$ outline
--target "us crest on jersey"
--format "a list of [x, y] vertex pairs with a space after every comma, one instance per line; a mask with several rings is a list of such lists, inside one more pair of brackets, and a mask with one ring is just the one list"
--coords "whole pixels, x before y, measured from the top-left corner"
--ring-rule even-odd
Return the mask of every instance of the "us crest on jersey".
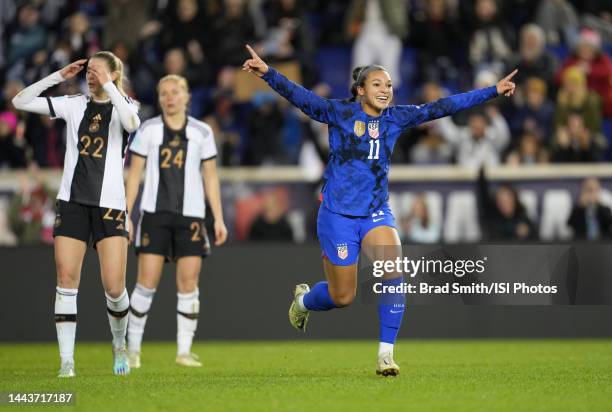
[[357, 137], [360, 137], [364, 135], [365, 133], [365, 123], [362, 121], [357, 120], [354, 124], [354, 132]]
[[371, 138], [376, 139], [379, 137], [379, 122], [369, 122], [368, 125], [368, 133]]
[[337, 254], [339, 258], [343, 260], [347, 258], [348, 256], [348, 248], [347, 244], [341, 244], [337, 246]]

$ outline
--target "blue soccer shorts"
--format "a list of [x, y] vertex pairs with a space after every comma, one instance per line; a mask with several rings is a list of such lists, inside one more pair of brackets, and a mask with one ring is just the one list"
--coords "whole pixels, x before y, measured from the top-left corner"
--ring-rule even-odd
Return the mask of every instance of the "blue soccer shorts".
[[369, 231], [374, 228], [380, 226], [385, 226], [396, 227], [395, 219], [388, 205], [387, 204], [365, 217], [348, 216], [336, 213], [321, 204], [318, 214], [317, 223], [317, 232], [323, 255], [334, 265], [341, 266], [347, 266], [355, 264], [358, 260], [362, 240]]

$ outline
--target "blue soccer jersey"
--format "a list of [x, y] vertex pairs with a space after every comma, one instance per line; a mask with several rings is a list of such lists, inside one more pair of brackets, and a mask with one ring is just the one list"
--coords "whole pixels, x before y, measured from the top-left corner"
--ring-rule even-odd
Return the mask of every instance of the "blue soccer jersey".
[[496, 86], [494, 86], [448, 97], [423, 105], [402, 105], [392, 106], [384, 110], [380, 116], [375, 117], [367, 115], [363, 110], [360, 102], [326, 99], [292, 82], [270, 67], [263, 79], [276, 91], [314, 120], [328, 124], [330, 153], [328, 163], [324, 174], [323, 205], [335, 213], [352, 216], [367, 216], [379, 209], [388, 201], [388, 175], [391, 156], [395, 144], [401, 132], [425, 122], [446, 116], [477, 105], [497, 96]]

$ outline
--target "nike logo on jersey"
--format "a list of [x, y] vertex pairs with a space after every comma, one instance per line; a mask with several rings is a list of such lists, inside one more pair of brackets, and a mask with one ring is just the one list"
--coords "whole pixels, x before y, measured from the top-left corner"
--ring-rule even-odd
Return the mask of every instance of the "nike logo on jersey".
[[392, 314], [396, 314], [401, 313], [404, 311], [402, 310], [398, 311], [394, 310], [390, 310], [391, 315]]
[[381, 218], [373, 219], [373, 222], [377, 222], [385, 219], [384, 218], [384, 217]]

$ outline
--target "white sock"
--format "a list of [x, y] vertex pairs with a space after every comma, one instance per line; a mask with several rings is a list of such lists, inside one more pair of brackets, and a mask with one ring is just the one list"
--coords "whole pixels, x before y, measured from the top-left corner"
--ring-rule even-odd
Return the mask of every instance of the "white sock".
[[128, 325], [128, 348], [129, 352], [140, 352], [145, 327], [152, 301], [156, 290], [147, 288], [137, 283], [131, 296], [130, 301], [130, 309]]
[[69, 362], [74, 363], [74, 353], [76, 326], [77, 306], [77, 297], [78, 289], [72, 289], [56, 287], [55, 310], [55, 320], [61, 363]]
[[298, 309], [305, 312], [308, 311], [303, 302], [303, 301], [305, 294], [303, 294], [298, 297], [297, 302]]
[[177, 312], [177, 355], [190, 354], [194, 334], [196, 330], [199, 311], [199, 290], [196, 288], [195, 292], [187, 293], [178, 293]]
[[124, 347], [128, 321], [129, 298], [126, 290], [124, 290], [118, 298], [114, 298], [105, 293], [106, 298], [109, 323], [113, 338], [112, 342], [113, 348], [118, 349]]
[[380, 357], [382, 355], [386, 353], [391, 353], [389, 354], [393, 355], [393, 352], [394, 344], [389, 343], [385, 342], [379, 342], [378, 356]]

